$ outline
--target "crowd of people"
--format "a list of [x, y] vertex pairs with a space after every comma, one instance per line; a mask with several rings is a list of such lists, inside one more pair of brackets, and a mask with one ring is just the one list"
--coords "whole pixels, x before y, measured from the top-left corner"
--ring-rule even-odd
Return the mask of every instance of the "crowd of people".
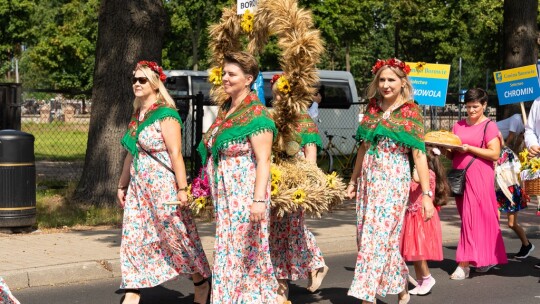
[[[121, 252], [122, 278], [121, 288], [125, 290], [124, 304], [140, 302], [140, 289], [155, 286], [180, 275], [191, 276], [195, 289], [194, 303], [288, 303], [288, 281], [308, 279], [308, 291], [316, 292], [329, 269], [313, 235], [305, 225], [303, 209], [279, 217], [272, 213], [270, 201], [270, 168], [272, 160], [272, 146], [277, 130], [271, 114], [250, 88], [259, 72], [257, 60], [246, 51], [225, 54], [222, 79], [224, 91], [229, 98], [219, 109], [216, 119], [204, 136], [198, 148], [209, 180], [215, 212], [216, 234], [213, 265], [210, 269], [188, 205], [186, 172], [181, 153], [181, 121], [162, 82], [165, 75], [155, 62], [138, 62], [133, 75], [134, 106], [132, 118], [121, 144], [128, 150], [118, 186], [118, 199], [124, 210]], [[358, 252], [353, 279], [348, 294], [367, 303], [375, 303], [377, 295], [398, 294], [400, 304], [408, 303], [412, 295], [427, 295], [437, 282], [430, 272], [427, 262], [443, 260], [441, 227], [438, 211], [448, 200], [450, 191], [441, 158], [446, 157], [452, 161], [452, 168], [467, 168], [464, 194], [455, 198], [461, 221], [461, 232], [456, 255], [457, 266], [450, 279], [459, 280], [468, 279], [472, 266], [476, 272], [488, 272], [493, 266], [508, 263], [499, 223], [499, 212], [508, 213], [508, 224], [522, 240], [522, 247], [515, 258], [526, 258], [534, 249], [517, 222], [517, 212], [526, 207], [527, 197], [518, 184], [503, 180], [495, 190], [496, 168], [517, 162], [514, 151], [524, 129], [526, 146], [533, 156], [540, 152], [538, 138], [540, 122], [532, 116], [525, 128], [514, 127], [514, 123], [503, 123], [501, 128], [485, 116], [487, 93], [481, 89], [469, 89], [465, 95], [466, 118], [455, 123], [451, 131], [464, 143], [457, 147], [442, 147], [424, 143], [424, 126], [421, 108], [413, 101], [413, 88], [408, 75], [410, 68], [402, 61], [393, 58], [377, 61], [372, 70], [374, 76], [366, 91], [369, 104], [358, 127], [357, 139], [360, 146], [346, 195], [356, 200]], [[317, 128], [306, 106], [293, 124], [301, 142], [297, 157], [313, 163], [322, 144]], [[274, 82], [281, 76], [277, 74], [272, 81], [274, 99], [283, 98]], [[410, 277], [406, 262], [413, 262], [416, 279]], [[540, 100], [533, 105], [532, 115], [538, 111]], [[511, 187], [512, 197], [505, 197], [506, 187]], [[417, 286], [408, 291], [409, 281]], [[506, 138], [512, 148], [503, 145]]]

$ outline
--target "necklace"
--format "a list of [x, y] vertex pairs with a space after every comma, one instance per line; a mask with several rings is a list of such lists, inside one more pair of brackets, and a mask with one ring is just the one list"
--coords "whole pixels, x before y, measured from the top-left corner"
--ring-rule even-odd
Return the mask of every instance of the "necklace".
[[[382, 118], [386, 120], [387, 119], [390, 117], [391, 113], [403, 103], [401, 99], [400, 100], [395, 102], [383, 113]], [[382, 101], [381, 104], [382, 106]]]

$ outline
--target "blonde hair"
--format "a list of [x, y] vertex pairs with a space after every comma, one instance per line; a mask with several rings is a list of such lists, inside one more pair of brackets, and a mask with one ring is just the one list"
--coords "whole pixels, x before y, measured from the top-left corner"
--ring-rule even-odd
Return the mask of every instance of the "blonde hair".
[[373, 80], [371, 81], [366, 90], [366, 96], [368, 100], [374, 98], [380, 99], [381, 97], [378, 88], [379, 79], [381, 74], [383, 70], [389, 69], [392, 71], [400, 78], [404, 85], [402, 88], [401, 93], [404, 101], [408, 101], [413, 99], [413, 88], [409, 78], [407, 74], [401, 69], [397, 67], [386, 65], [384, 65], [377, 71]]
[[[133, 76], [138, 69], [147, 77], [148, 81], [151, 86], [157, 93], [157, 100], [161, 100], [165, 102], [165, 104], [171, 107], [177, 109], [174, 101], [170, 95], [165, 87], [163, 82], [160, 80], [160, 76], [147, 66], [143, 65], [136, 68], [133, 72]], [[141, 102], [139, 97], [135, 97], [133, 104], [134, 111], [137, 111], [141, 106]]]

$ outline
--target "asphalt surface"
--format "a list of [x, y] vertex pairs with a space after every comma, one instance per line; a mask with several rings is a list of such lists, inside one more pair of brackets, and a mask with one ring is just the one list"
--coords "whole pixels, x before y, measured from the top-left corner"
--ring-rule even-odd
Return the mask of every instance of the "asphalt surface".
[[[471, 278], [461, 281], [450, 280], [449, 276], [456, 267], [455, 258], [455, 244], [447, 244], [444, 248], [444, 261], [430, 263], [430, 269], [437, 282], [431, 293], [425, 296], [411, 296], [411, 303], [484, 303], [488, 304], [519, 303], [525, 304], [540, 303], [540, 270], [533, 267], [536, 263], [540, 262], [540, 249], [536, 249], [531, 256], [523, 260], [510, 259], [508, 264], [498, 266], [485, 274], [478, 274], [471, 271]], [[24, 304], [114, 304], [120, 303], [122, 294], [118, 287], [120, 282], [119, 278], [110, 278], [65, 285], [28, 288], [14, 291], [15, 296]], [[354, 273], [355, 253], [347, 253], [326, 256], [326, 261], [330, 268], [329, 272], [319, 291], [314, 294], [305, 291], [306, 280], [300, 280], [291, 283], [289, 298], [293, 304], [303, 303], [338, 304], [360, 303], [358, 299], [346, 295]], [[141, 304], [172, 304], [193, 303], [193, 286], [191, 281], [183, 278], [168, 282], [157, 287], [143, 290]], [[511, 236], [505, 236], [505, 244], [509, 252], [517, 251], [520, 245], [519, 240]], [[397, 303], [397, 295], [389, 295], [384, 298], [378, 296], [377, 304]], [[531, 242], [540, 245], [540, 233], [529, 235]], [[513, 254], [508, 254], [509, 258], [513, 258]], [[408, 268], [413, 271], [412, 265]]]

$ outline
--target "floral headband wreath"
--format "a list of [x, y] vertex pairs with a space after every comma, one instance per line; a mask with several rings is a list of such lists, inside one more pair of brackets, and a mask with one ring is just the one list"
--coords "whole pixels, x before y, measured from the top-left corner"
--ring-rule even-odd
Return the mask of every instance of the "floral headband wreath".
[[273, 86], [275, 82], [277, 85], [277, 89], [282, 93], [286, 95], [287, 94], [291, 92], [291, 87], [287, 79], [284, 74], [275, 74], [270, 81], [271, 86]]
[[388, 66], [397, 68], [402, 70], [405, 74], [409, 74], [411, 70], [410, 66], [406, 64], [402, 61], [396, 58], [389, 58], [391, 59], [384, 60], [378, 59], [376, 63], [373, 66], [371, 70], [372, 74], [376, 74], [383, 66]]
[[149, 68], [154, 72], [159, 75], [160, 80], [164, 83], [167, 77], [164, 73], [162, 68], [155, 62], [151, 61], [139, 61], [137, 64], [136, 70], [143, 66], [145, 66]]

